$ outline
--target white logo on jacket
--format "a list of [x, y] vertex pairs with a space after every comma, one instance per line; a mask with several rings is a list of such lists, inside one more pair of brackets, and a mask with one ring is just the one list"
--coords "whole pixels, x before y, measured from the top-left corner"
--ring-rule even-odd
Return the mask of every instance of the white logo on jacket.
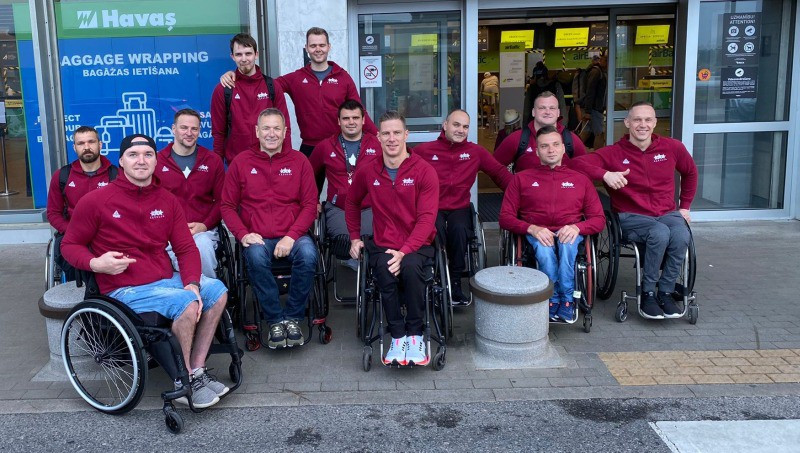
[[121, 216], [117, 210], [116, 209], [112, 215], [112, 217], [117, 219], [121, 218]]
[[162, 210], [158, 209], [156, 209], [150, 212], [150, 218], [151, 220], [155, 219], [159, 219], [164, 218], [164, 214]]
[[529, 146], [525, 151], [527, 153], [532, 153], [533, 151], [532, 147]]
[[77, 186], [75, 185], [74, 181], [71, 181], [68, 185], [68, 187], [73, 187], [73, 188]]
[[162, 168], [162, 172], [167, 172], [169, 171], [168, 167], [164, 166]]
[[307, 84], [308, 82], [308, 81], [305, 77], [302, 82], [303, 84]]
[[630, 164], [629, 160], [627, 159], [628, 158], [624, 159], [622, 163], [626, 165]]
[[437, 155], [434, 155], [432, 158], [433, 161], [438, 161], [439, 159]]
[[662, 162], [667, 160], [666, 155], [664, 154], [656, 154], [654, 157], [654, 162]]
[[264, 92], [261, 92], [257, 94], [257, 99], [260, 100], [268, 99], [269, 98], [268, 94]]
[[197, 170], [200, 171], [207, 172], [209, 171], [209, 167], [207, 165], [203, 164], [204, 165], [200, 165]]
[[414, 185], [414, 179], [412, 178], [404, 178], [402, 181], [402, 185], [405, 186], [409, 186]]
[[564, 188], [574, 188], [574, 184], [570, 182], [564, 181], [566, 182], [562, 182], [561, 187]]
[[332, 151], [330, 155], [331, 158], [335, 158], [336, 156], [335, 152]]
[[538, 182], [534, 182], [532, 185], [532, 187], [539, 187], [539, 183]]
[[107, 186], [108, 184], [108, 182], [107, 182], [102, 181], [97, 184], [97, 188], [101, 188]]
[[253, 167], [250, 173], [253, 174], [258, 174], [257, 170], [254, 168]]
[[240, 99], [240, 95], [237, 93], [234, 98], [235, 99]]
[[380, 184], [380, 182], [376, 179], [373, 184], [373, 186], [379, 186]]
[[469, 160], [470, 158], [470, 154], [468, 153], [463, 153], [459, 155], [459, 159], [462, 160]]
[[289, 168], [283, 168], [279, 170], [279, 174], [282, 176], [289, 176], [292, 174], [292, 170]]
[[376, 150], [372, 148], [367, 148], [365, 152], [366, 155], [374, 155], [376, 154]]
[[338, 84], [338, 79], [334, 78], [328, 78], [327, 81], [328, 83], [333, 84]]

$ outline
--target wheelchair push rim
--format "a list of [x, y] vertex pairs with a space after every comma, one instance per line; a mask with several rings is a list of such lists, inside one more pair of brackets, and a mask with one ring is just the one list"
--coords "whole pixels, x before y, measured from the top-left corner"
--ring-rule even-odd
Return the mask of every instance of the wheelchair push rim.
[[[123, 414], [134, 408], [143, 396], [147, 372], [141, 338], [132, 323], [114, 307], [97, 302], [80, 303], [68, 317], [62, 330], [61, 345], [62, 358], [68, 378], [75, 389], [84, 400], [99, 411], [111, 414]], [[74, 361], [88, 356], [92, 359], [82, 361], [79, 366]]]

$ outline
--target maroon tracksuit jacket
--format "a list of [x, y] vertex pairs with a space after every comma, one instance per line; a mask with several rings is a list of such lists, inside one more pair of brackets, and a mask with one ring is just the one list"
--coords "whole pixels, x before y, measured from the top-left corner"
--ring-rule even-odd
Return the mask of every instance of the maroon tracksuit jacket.
[[187, 179], [171, 157], [173, 142], [158, 153], [158, 162], [155, 173], [158, 177], [162, 187], [175, 195], [181, 201], [188, 222], [202, 222], [208, 230], [215, 227], [221, 222], [220, 206], [225, 175], [222, 161], [216, 154], [201, 146], [197, 145], [195, 165]]
[[65, 201], [60, 189], [59, 179], [60, 169], [56, 170], [52, 176], [49, 188], [46, 212], [47, 218], [52, 227], [61, 234], [65, 233], [78, 201], [91, 191], [107, 186], [109, 182], [109, 169], [112, 165], [105, 156], [100, 156], [101, 165], [98, 171], [92, 177], [85, 174], [78, 159], [71, 164], [71, 170], [64, 192], [66, 196], [67, 218], [64, 217], [64, 209]]
[[[351, 185], [348, 181], [348, 177], [352, 181], [355, 169], [367, 165], [374, 160], [382, 158], [381, 144], [375, 135], [364, 133], [362, 137], [361, 144], [355, 167], [350, 167], [351, 176], [348, 176], [348, 166], [345, 161], [345, 153], [342, 147], [339, 133], [317, 144], [309, 159], [315, 174], [320, 174], [323, 170], [328, 181], [326, 200], [341, 209], [345, 209], [345, 202]], [[362, 202], [362, 209], [370, 207], [371, 203], [368, 195]]]
[[[494, 158], [500, 163], [507, 166], [514, 161], [522, 134], [521, 129], [512, 133], [502, 141], [500, 145], [494, 152]], [[533, 121], [528, 123], [528, 127], [531, 131], [528, 146], [516, 162], [514, 171], [518, 172], [539, 166], [541, 162], [536, 152], [536, 132]], [[572, 132], [569, 133], [572, 134], [573, 148], [573, 157], [577, 157], [586, 155], [586, 149], [579, 136]], [[562, 165], [571, 166], [569, 156], [565, 153], [562, 161]], [[557, 132], [562, 133], [564, 129], [563, 123], [557, 122]]]

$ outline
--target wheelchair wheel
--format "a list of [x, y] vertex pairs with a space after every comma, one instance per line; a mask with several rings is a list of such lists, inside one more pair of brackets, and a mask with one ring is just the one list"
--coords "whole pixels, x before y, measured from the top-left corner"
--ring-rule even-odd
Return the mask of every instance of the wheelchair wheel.
[[442, 247], [439, 246], [437, 241], [435, 253], [436, 254], [435, 261], [436, 268], [434, 278], [434, 286], [438, 280], [441, 289], [441, 297], [437, 297], [435, 290], [433, 296], [434, 310], [438, 310], [438, 317], [441, 321], [441, 328], [446, 340], [453, 336], [453, 308], [450, 297], [450, 278], [446, 254]]
[[[125, 413], [135, 408], [143, 396], [147, 373], [147, 366], [143, 352], [142, 341], [134, 325], [119, 309], [104, 301], [91, 299], [80, 303], [72, 310], [63, 327], [61, 339], [61, 350], [64, 364], [69, 380], [80, 396], [93, 407], [102, 412], [116, 415]], [[99, 385], [91, 383], [99, 380]], [[88, 356], [93, 360], [85, 360]]]
[[619, 263], [620, 245], [619, 228], [617, 219], [615, 214], [609, 211], [605, 211], [606, 221], [606, 228], [597, 235], [595, 241], [597, 277], [596, 283], [597, 289], [597, 294], [601, 299], [605, 300], [609, 298], [614, 290], [616, 281]]
[[184, 426], [184, 422], [182, 417], [173, 407], [164, 409], [165, 417], [165, 423], [167, 427], [172, 433], [177, 434], [182, 430]]
[[374, 310], [374, 297], [376, 297], [374, 288], [366, 288], [370, 281], [369, 274], [369, 255], [366, 249], [363, 249], [358, 274], [356, 305], [357, 325], [357, 335], [360, 340], [367, 341], [370, 331], [370, 323], [372, 316], [372, 310]]

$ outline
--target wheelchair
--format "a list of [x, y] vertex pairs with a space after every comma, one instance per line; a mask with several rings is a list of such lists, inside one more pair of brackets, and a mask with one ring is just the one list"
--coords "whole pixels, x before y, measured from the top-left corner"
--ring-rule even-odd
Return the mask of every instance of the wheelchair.
[[[606, 299], [613, 293], [618, 275], [620, 257], [634, 258], [634, 266], [636, 274], [636, 286], [635, 295], [629, 295], [627, 291], [622, 290], [620, 300], [615, 311], [615, 319], [619, 322], [624, 322], [628, 317], [628, 302], [635, 302], [640, 316], [647, 318], [641, 310], [642, 282], [645, 251], [645, 244], [627, 241], [623, 237], [618, 214], [605, 208], [606, 228], [599, 236], [598, 245], [600, 258], [599, 267], [598, 293], [601, 298]], [[699, 313], [694, 287], [697, 269], [695, 247], [691, 230], [687, 222], [690, 235], [690, 240], [680, 273], [672, 296], [682, 311], [680, 317], [686, 317], [691, 325], [697, 324]]]
[[54, 231], [46, 246], [44, 275], [45, 283], [45, 290], [48, 290], [57, 285], [67, 282], [67, 276], [57, 262], [56, 257], [58, 244], [60, 244], [60, 240], [63, 236], [58, 237]]
[[[452, 295], [450, 292], [452, 287], [451, 278], [468, 278], [472, 277], [479, 271], [486, 267], [486, 243], [482, 220], [473, 203], [470, 203], [471, 217], [471, 230], [468, 236], [467, 250], [465, 260], [466, 264], [466, 268], [462, 275], [450, 275], [449, 266], [445, 266], [446, 286], [450, 300], [452, 301]], [[446, 248], [446, 244], [441, 244], [445, 261], [447, 260]], [[473, 296], [470, 291], [468, 306], [474, 302]], [[452, 330], [450, 334], [452, 337]]]
[[[447, 264], [443, 248], [436, 237], [434, 244], [434, 259], [426, 266], [425, 315], [423, 335], [427, 344], [427, 353], [434, 371], [441, 371], [446, 366], [447, 339], [452, 336], [452, 306], [446, 285]], [[356, 297], [357, 334], [364, 344], [362, 356], [362, 369], [367, 372], [371, 370], [373, 355], [373, 344], [377, 341], [379, 345], [379, 362], [384, 363], [381, 359], [384, 355], [384, 338], [387, 333], [384, 323], [382, 300], [375, 275], [369, 263], [369, 252], [365, 246], [360, 256], [357, 279], [358, 283]], [[437, 343], [437, 352], [432, 356], [431, 342]], [[372, 240], [372, 236], [363, 236], [362, 239], [365, 243]], [[388, 367], [394, 366], [383, 364]]]
[[[596, 235], [586, 236], [580, 236], [578, 247], [578, 252], [575, 263], [575, 279], [573, 296], [577, 303], [572, 320], [554, 322], [550, 320], [551, 324], [575, 324], [579, 317], [579, 312], [583, 314], [582, 324], [584, 332], [590, 333], [593, 321], [592, 311], [597, 295], [596, 281], [597, 277], [597, 239]], [[522, 266], [536, 268], [537, 264], [534, 250], [525, 237], [514, 234], [506, 230], [501, 230], [501, 264], [509, 266]]]
[[[135, 408], [143, 396], [149, 369], [161, 365], [173, 381], [180, 378], [181, 388], [162, 392], [163, 412], [167, 428], [174, 433], [179, 433], [184, 425], [183, 417], [175, 409], [174, 400], [186, 396], [191, 411], [197, 413], [203, 411], [193, 406], [188, 373], [179, 342], [169, 329], [172, 321], [154, 312], [137, 314], [122, 302], [106, 296], [89, 296], [72, 309], [63, 325], [60, 344], [63, 361], [69, 380], [77, 392], [86, 402], [99, 411], [114, 415], [122, 415]], [[227, 353], [232, 357], [228, 371], [233, 385], [221, 399], [233, 393], [242, 384], [241, 351], [237, 345], [231, 320], [227, 312], [223, 311], [215, 338], [217, 342], [211, 345], [209, 354]], [[93, 360], [85, 360], [88, 355]]]
[[[238, 323], [241, 327], [246, 339], [245, 346], [248, 351], [254, 351], [267, 346], [263, 336], [261, 307], [254, 292], [250, 291], [252, 297], [247, 298], [247, 290], [249, 282], [246, 264], [242, 244], [237, 241], [235, 247], [235, 286], [237, 291], [235, 312], [238, 316]], [[328, 344], [332, 339], [333, 331], [326, 323], [329, 310], [328, 294], [325, 265], [322, 259], [318, 259], [313, 284], [306, 307], [306, 317], [308, 321], [308, 333], [304, 335], [304, 345], [308, 343], [313, 335], [314, 328], [318, 328], [318, 337], [321, 344]], [[271, 270], [279, 289], [279, 295], [284, 295], [288, 293], [291, 277], [291, 262], [287, 259], [273, 259]], [[309, 234], [316, 246], [318, 257], [320, 256], [320, 244], [315, 234]]]
[[332, 283], [334, 300], [339, 303], [356, 303], [356, 297], [343, 295], [340, 293], [339, 288], [338, 276], [339, 268], [337, 261], [346, 261], [350, 259], [349, 251], [351, 246], [349, 235], [342, 235], [334, 237], [327, 234], [327, 223], [325, 213], [325, 205], [328, 201], [322, 201], [322, 209], [318, 217], [316, 228], [317, 237], [319, 238], [320, 254], [326, 273], [326, 283]]
[[216, 277], [229, 289], [228, 298], [228, 302], [226, 309], [237, 327], [238, 318], [239, 294], [236, 279], [237, 275], [235, 249], [234, 245], [235, 241], [225, 226], [221, 223], [218, 227], [219, 242], [217, 246], [216, 253], [217, 265], [215, 269]]

